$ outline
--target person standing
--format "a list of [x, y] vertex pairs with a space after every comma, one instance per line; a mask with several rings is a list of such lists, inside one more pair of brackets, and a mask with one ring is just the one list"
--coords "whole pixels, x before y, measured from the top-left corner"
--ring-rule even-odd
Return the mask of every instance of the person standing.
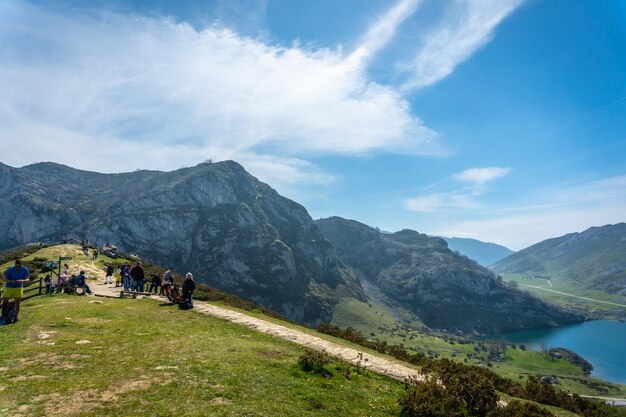
[[51, 275], [49, 274], [47, 274], [44, 279], [44, 282], [46, 290], [46, 294], [51, 295], [52, 295], [54, 291], [54, 287], [52, 282]]
[[133, 284], [134, 282], [134, 287], [131, 285], [133, 291], [142, 292], [144, 291], [145, 278], [144, 271], [140, 262], [137, 262], [130, 272], [131, 277]]
[[69, 267], [66, 262], [63, 267], [62, 274], [63, 274], [67, 276], [69, 276]]
[[121, 274], [123, 282], [123, 287], [125, 291], [129, 291], [130, 289], [130, 266], [126, 263], [125, 263], [122, 268]]
[[171, 287], [172, 283], [173, 285], [174, 280], [173, 276], [175, 267], [171, 266], [163, 275], [161, 283], [161, 289], [159, 294], [167, 296], [169, 299]]
[[24, 283], [29, 281], [30, 272], [28, 268], [24, 266], [21, 260], [17, 259], [13, 265], [5, 271], [4, 275], [6, 282], [2, 294], [2, 312], [6, 311], [10, 299], [15, 299], [15, 321], [17, 321], [19, 316], [21, 300], [23, 296], [23, 289]]
[[186, 275], [185, 281], [183, 282], [182, 295], [182, 299], [188, 302], [189, 308], [193, 308], [193, 303], [192, 299], [193, 293], [196, 287], [195, 281], [193, 280], [193, 276], [189, 271]]
[[113, 282], [113, 277], [114, 269], [111, 263], [109, 263], [106, 268], [105, 277], [105, 285], [108, 284], [112, 284]]

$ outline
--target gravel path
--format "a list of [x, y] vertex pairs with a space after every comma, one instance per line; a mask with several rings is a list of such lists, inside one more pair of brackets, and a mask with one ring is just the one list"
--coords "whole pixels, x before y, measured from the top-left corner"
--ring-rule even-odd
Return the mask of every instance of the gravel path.
[[[194, 312], [213, 316], [246, 326], [257, 331], [270, 334], [317, 351], [324, 352], [334, 357], [399, 381], [403, 381], [409, 376], [414, 376], [420, 379], [424, 378], [417, 370], [395, 361], [341, 345], [301, 331], [261, 319], [249, 316], [243, 313], [200, 301], [194, 301]], [[98, 297], [119, 297], [121, 288], [116, 287], [112, 284], [105, 285], [102, 280], [90, 280], [89, 285]], [[154, 295], [149, 298], [163, 302], [164, 297]]]

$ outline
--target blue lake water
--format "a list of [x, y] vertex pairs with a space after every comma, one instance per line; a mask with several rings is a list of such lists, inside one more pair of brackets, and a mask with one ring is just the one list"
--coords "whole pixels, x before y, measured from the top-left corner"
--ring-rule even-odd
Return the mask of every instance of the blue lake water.
[[540, 351], [541, 344], [545, 343], [548, 347], [563, 347], [574, 351], [593, 364], [592, 376], [617, 383], [626, 384], [626, 322], [607, 320], [598, 320], [562, 327], [545, 329], [520, 331], [488, 336], [491, 340], [504, 339], [515, 344], [526, 344], [527, 348]]

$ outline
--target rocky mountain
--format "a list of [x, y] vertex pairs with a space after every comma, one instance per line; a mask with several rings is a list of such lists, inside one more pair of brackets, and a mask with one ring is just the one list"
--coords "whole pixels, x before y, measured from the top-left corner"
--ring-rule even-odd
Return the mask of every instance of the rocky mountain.
[[349, 266], [358, 272], [359, 279], [375, 286], [385, 295], [412, 311], [424, 322], [431, 327], [468, 332], [492, 333], [516, 329], [546, 327], [580, 321], [584, 318], [570, 311], [544, 302], [529, 294], [510, 287], [497, 278], [495, 274], [473, 261], [450, 250], [443, 239], [429, 236], [410, 230], [404, 230], [391, 234], [384, 234], [358, 222], [337, 217], [316, 220], [317, 225], [336, 248], [338, 256]]
[[450, 250], [457, 251], [484, 266], [488, 266], [506, 257], [511, 255], [515, 252], [504, 246], [492, 243], [469, 238], [442, 237], [447, 243]]
[[572, 233], [559, 237], [545, 240], [518, 252], [498, 262], [492, 266], [493, 270], [502, 274], [518, 274], [545, 281], [549, 280], [550, 284], [558, 288], [576, 289], [580, 291], [589, 290], [601, 291], [609, 294], [626, 296], [626, 222], [613, 225], [607, 225], [599, 227], [592, 227], [580, 233]]
[[330, 319], [335, 304], [343, 297], [367, 298], [354, 274], [336, 257], [334, 249], [317, 228], [303, 206], [281, 196], [269, 186], [257, 180], [234, 161], [207, 163], [170, 172], [146, 171], [118, 174], [103, 174], [78, 170], [58, 164], [40, 163], [17, 169], [0, 163], [0, 192], [4, 197], [0, 202], [0, 249], [34, 241], [57, 241], [70, 238], [87, 239], [100, 243], [113, 242], [124, 252], [138, 253], [150, 260], [164, 265], [173, 264], [181, 271], [191, 270], [199, 280], [279, 312], [296, 321], [310, 324]]

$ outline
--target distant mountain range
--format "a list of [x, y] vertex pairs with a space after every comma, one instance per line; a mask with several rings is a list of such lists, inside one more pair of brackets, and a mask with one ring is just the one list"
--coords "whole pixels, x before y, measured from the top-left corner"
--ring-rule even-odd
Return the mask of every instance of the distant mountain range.
[[549, 283], [550, 288], [576, 291], [580, 294], [589, 296], [588, 291], [600, 291], [610, 295], [626, 297], [626, 222], [617, 224], [593, 227], [579, 233], [571, 233], [563, 236], [542, 241], [495, 263], [492, 268], [496, 273], [518, 276], [537, 283]]
[[488, 266], [506, 257], [511, 255], [516, 252], [504, 246], [492, 243], [469, 238], [443, 237], [443, 239], [447, 242], [450, 249], [458, 252], [476, 261], [483, 266]]
[[485, 333], [526, 328], [551, 326], [583, 320], [582, 316], [549, 304], [499, 282], [493, 273], [467, 258], [449, 250], [445, 241], [408, 230], [385, 235], [357, 222], [336, 218], [314, 222], [304, 207], [284, 197], [248, 173], [235, 161], [199, 165], [170, 172], [146, 171], [118, 174], [103, 174], [78, 170], [58, 164], [40, 163], [17, 169], [0, 164], [0, 224], [0, 249], [35, 241], [58, 241], [70, 238], [87, 239], [101, 243], [113, 242], [124, 252], [137, 253], [154, 263], [176, 266], [180, 272], [192, 271], [199, 280], [281, 313], [293, 320], [309, 324], [331, 320], [336, 306], [344, 299], [366, 302], [368, 298], [361, 279], [412, 311], [429, 326], [451, 330], [476, 331]]

